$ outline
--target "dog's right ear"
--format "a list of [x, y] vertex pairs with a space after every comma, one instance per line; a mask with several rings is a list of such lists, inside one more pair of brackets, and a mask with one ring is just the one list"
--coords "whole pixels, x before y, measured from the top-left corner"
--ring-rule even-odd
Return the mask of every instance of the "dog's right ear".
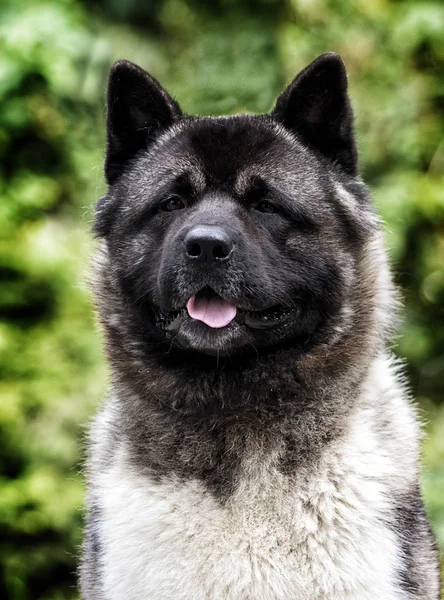
[[141, 150], [145, 148], [165, 130], [176, 122], [182, 115], [180, 107], [152, 76], [136, 65], [126, 60], [121, 60], [114, 64], [110, 72], [107, 96], [107, 147], [105, 163], [105, 173], [106, 181], [110, 184], [120, 176], [128, 161], [132, 158]]

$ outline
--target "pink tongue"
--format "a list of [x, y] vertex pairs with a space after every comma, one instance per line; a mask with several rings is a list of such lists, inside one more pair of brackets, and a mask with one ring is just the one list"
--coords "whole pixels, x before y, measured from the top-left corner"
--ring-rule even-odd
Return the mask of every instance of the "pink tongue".
[[191, 318], [204, 322], [208, 326], [212, 328], [221, 328], [226, 326], [233, 320], [236, 315], [237, 310], [235, 306], [232, 305], [220, 297], [216, 296], [209, 298], [192, 296], [187, 304], [187, 311]]

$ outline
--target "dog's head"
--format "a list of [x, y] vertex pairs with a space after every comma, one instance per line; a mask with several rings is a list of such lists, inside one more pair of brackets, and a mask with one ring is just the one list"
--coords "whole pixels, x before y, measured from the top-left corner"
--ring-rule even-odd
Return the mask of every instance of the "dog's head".
[[110, 190], [97, 206], [95, 228], [98, 235], [105, 238], [110, 287], [119, 297], [128, 319], [141, 345], [146, 339], [162, 353], [172, 348], [208, 354], [259, 351], [263, 348], [290, 343], [302, 350], [336, 331], [353, 309], [353, 295], [358, 284], [361, 251], [375, 225], [366, 190], [357, 177], [357, 156], [353, 130], [353, 117], [347, 93], [347, 76], [341, 59], [333, 53], [321, 56], [299, 74], [279, 98], [273, 111], [265, 116], [195, 117], [184, 115], [179, 106], [149, 73], [126, 61], [118, 62], [111, 71], [108, 94], [108, 140], [105, 171]]

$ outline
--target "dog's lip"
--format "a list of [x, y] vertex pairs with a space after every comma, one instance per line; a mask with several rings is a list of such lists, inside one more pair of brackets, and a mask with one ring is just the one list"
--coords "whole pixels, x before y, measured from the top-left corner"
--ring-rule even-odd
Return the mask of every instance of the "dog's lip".
[[[286, 322], [300, 312], [300, 307], [296, 304], [287, 305], [285, 304], [276, 304], [260, 308], [251, 308], [241, 303], [237, 303], [230, 300], [225, 301], [236, 307], [236, 316], [226, 325], [220, 329], [226, 329], [234, 324], [243, 325], [252, 329], [267, 329], [272, 327], [276, 327]], [[178, 332], [182, 324], [186, 321], [195, 321], [189, 314], [187, 310], [186, 303], [178, 308], [170, 309], [166, 309], [158, 308], [161, 324], [164, 329], [171, 332]], [[225, 300], [222, 295], [210, 290], [213, 292]], [[200, 289], [197, 293], [203, 293]]]
[[240, 311], [238, 322], [242, 322], [243, 317], [243, 324], [248, 327], [254, 329], [268, 329], [282, 325], [290, 320], [290, 318], [295, 318], [300, 314], [300, 310], [298, 306], [294, 305], [289, 306], [281, 304], [280, 304], [269, 307], [271, 308], [258, 311]]
[[297, 308], [300, 298], [295, 298], [293, 304], [275, 303], [264, 304], [261, 306], [256, 306], [252, 303], [246, 302], [236, 298], [230, 297], [230, 295], [212, 287], [205, 284], [205, 286], [198, 288], [191, 292], [185, 297], [169, 306], [165, 303], [157, 304], [157, 308], [165, 314], [177, 312], [185, 310], [190, 299], [194, 296], [200, 295], [207, 290], [211, 293], [213, 293], [220, 297], [227, 302], [235, 306], [238, 312], [244, 312], [259, 313], [267, 311], [270, 311], [279, 307], [286, 308]]

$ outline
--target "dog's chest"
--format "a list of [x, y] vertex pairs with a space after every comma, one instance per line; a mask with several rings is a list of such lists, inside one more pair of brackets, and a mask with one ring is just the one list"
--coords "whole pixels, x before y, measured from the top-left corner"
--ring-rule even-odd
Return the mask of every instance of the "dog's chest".
[[355, 600], [398, 600], [396, 580], [399, 558], [396, 538], [388, 526], [389, 508], [385, 502], [384, 476], [388, 476], [391, 468], [387, 458], [376, 455], [372, 447], [369, 452], [346, 456], [333, 454], [313, 475], [291, 482], [271, 466], [247, 469], [238, 490], [228, 503], [222, 505], [197, 482], [182, 483], [177, 480], [157, 483], [135, 472], [122, 455], [114, 461], [113, 467], [100, 475], [99, 495], [101, 512], [102, 573], [106, 600]]

